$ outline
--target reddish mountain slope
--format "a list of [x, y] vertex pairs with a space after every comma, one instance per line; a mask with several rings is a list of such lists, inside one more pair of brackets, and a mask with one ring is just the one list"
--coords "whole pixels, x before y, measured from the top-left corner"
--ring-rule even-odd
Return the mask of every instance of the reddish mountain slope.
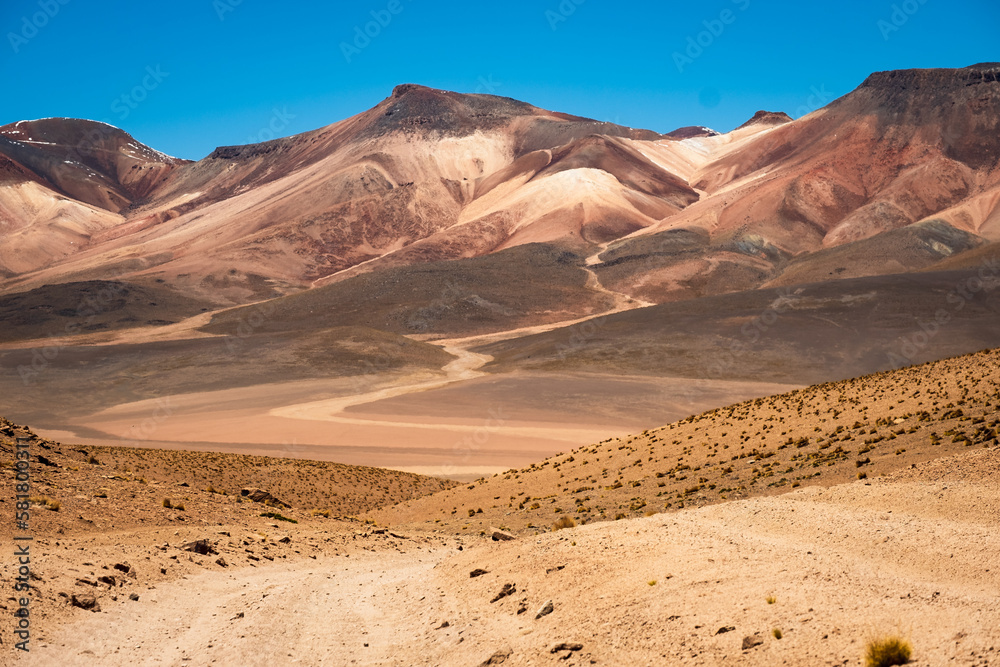
[[269, 290], [292, 291], [390, 267], [479, 256], [527, 243], [548, 243], [585, 256], [607, 287], [658, 302], [796, 281], [918, 270], [1000, 238], [1000, 65], [984, 64], [958, 70], [910, 70], [872, 74], [857, 90], [798, 120], [764, 110], [727, 135], [690, 127], [667, 136], [549, 111], [507, 98], [454, 93], [412, 85], [397, 86], [390, 97], [368, 111], [314, 131], [255, 145], [219, 148], [200, 162], [184, 164], [144, 147], [119, 130], [87, 121], [51, 119], [0, 127], [0, 216], [9, 223], [0, 246], [1, 291], [12, 292], [51, 283], [110, 277], [168, 284], [217, 301], [243, 302]]

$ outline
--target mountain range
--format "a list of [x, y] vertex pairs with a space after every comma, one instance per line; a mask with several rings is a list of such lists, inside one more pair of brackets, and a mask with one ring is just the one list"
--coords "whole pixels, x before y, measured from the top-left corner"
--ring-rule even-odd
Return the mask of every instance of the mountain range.
[[374, 108], [320, 129], [259, 144], [220, 147], [198, 162], [174, 159], [140, 143], [122, 130], [91, 121], [59, 118], [17, 122], [0, 128], [0, 289], [8, 293], [46, 285], [96, 279], [165, 284], [216, 303], [237, 304], [329, 284], [383, 269], [484, 256], [527, 244], [547, 244], [583, 258], [607, 288], [645, 302], [658, 303], [762, 287], [975, 265], [983, 247], [1000, 240], [1000, 65], [987, 63], [960, 69], [909, 70], [873, 73], [856, 90], [795, 121], [783, 113], [759, 112], [734, 131], [720, 135], [704, 128], [686, 128], [664, 135], [546, 110], [507, 98], [402, 85]]

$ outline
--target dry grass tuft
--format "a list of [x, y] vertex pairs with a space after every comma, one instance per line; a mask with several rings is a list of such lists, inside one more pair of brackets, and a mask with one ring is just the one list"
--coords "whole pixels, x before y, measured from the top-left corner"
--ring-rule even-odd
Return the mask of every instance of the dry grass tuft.
[[562, 516], [554, 523], [552, 528], [553, 532], [566, 528], [572, 528], [576, 526], [575, 521], [571, 517], [567, 516]]
[[32, 497], [28, 499], [30, 503], [43, 506], [47, 509], [58, 512], [61, 506], [61, 502], [46, 496], [41, 497]]
[[889, 667], [899, 665], [904, 665], [910, 662], [912, 651], [911, 644], [900, 636], [885, 636], [872, 639], [868, 641], [864, 657], [864, 664], [868, 667]]

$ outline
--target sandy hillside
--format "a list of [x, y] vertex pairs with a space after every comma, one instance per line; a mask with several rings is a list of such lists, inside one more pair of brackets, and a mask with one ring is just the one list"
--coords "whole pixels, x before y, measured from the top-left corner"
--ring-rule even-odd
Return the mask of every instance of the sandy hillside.
[[[182, 563], [184, 577], [126, 588], [140, 599], [102, 597], [100, 614], [74, 609], [20, 664], [184, 665], [189, 664], [469, 665], [502, 664], [858, 665], [868, 634], [900, 628], [912, 640], [916, 665], [985, 665], [1000, 658], [996, 566], [1000, 453], [995, 449], [969, 452], [874, 481], [859, 481], [827, 489], [809, 486], [779, 497], [753, 499], [644, 518], [586, 526], [508, 542], [474, 538], [457, 542], [402, 529], [293, 537], [291, 545], [270, 548], [276, 560], [225, 568]], [[70, 547], [58, 556], [74, 562], [90, 557]], [[508, 583], [515, 591], [491, 603]], [[549, 600], [554, 611], [535, 618]], [[170, 545], [187, 537], [167, 535]]]

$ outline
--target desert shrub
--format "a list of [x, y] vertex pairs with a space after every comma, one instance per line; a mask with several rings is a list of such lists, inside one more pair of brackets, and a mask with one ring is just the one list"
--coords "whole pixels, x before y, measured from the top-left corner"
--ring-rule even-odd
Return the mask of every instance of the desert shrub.
[[30, 503], [43, 506], [47, 509], [54, 511], [59, 511], [61, 505], [60, 501], [51, 498], [47, 496], [40, 497], [32, 497], [28, 499]]
[[318, 509], [314, 509], [310, 511], [312, 516], [322, 516], [325, 518], [329, 518], [331, 514], [329, 509], [322, 510]]
[[277, 520], [289, 522], [294, 523], [298, 523], [298, 521], [294, 519], [290, 518], [284, 516], [279, 513], [273, 512], [265, 512], [260, 514], [260, 516]]
[[552, 530], [557, 531], [566, 528], [571, 528], [576, 526], [575, 521], [571, 517], [567, 516], [561, 516], [553, 525]]
[[886, 636], [872, 639], [868, 641], [864, 657], [864, 664], [868, 667], [889, 667], [909, 663], [912, 653], [912, 648], [908, 641], [898, 636]]

